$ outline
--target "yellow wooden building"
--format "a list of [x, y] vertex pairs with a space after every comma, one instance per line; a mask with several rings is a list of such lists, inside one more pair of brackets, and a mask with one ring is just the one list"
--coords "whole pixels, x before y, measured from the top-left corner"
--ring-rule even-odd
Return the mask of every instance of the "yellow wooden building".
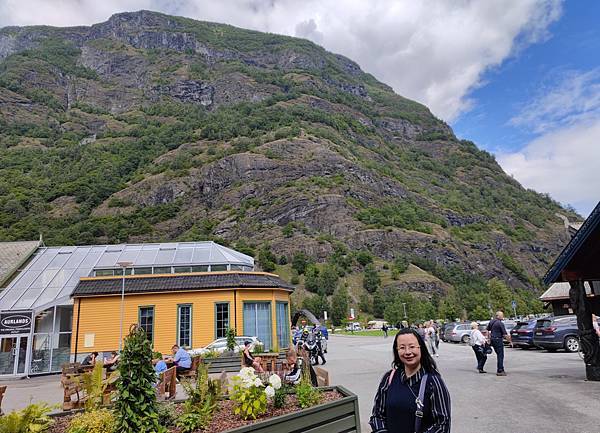
[[[226, 271], [222, 272], [190, 272], [186, 273], [112, 276], [98, 276], [81, 278], [73, 293], [73, 326], [71, 348], [73, 359], [79, 359], [84, 355], [94, 351], [106, 353], [119, 348], [121, 328], [125, 337], [131, 324], [138, 324], [145, 329], [156, 351], [168, 354], [174, 344], [193, 349], [205, 346], [217, 338], [224, 337], [228, 328], [235, 328], [238, 335], [259, 337], [267, 349], [277, 350], [290, 346], [290, 297], [293, 287], [274, 274], [260, 272]], [[123, 312], [123, 320], [121, 323], [121, 307]]]

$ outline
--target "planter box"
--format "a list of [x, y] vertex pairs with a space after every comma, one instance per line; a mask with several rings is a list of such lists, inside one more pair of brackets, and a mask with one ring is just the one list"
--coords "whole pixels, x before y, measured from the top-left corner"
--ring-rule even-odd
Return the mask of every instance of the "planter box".
[[[321, 387], [322, 391], [336, 390], [343, 396], [341, 399], [321, 404], [302, 410], [284, 415], [271, 418], [238, 428], [228, 430], [222, 433], [295, 433], [307, 432], [314, 433], [361, 433], [359, 414], [358, 400], [357, 396], [342, 386]], [[49, 414], [53, 418], [59, 418], [83, 412], [83, 409]], [[182, 403], [186, 400], [174, 400], [173, 403]]]
[[293, 432], [328, 433], [361, 433], [360, 424], [358, 402], [357, 396], [342, 386], [320, 388], [325, 391], [336, 390], [344, 397], [338, 400], [321, 404], [296, 412], [272, 418], [249, 425], [230, 430], [222, 433], [289, 433]]

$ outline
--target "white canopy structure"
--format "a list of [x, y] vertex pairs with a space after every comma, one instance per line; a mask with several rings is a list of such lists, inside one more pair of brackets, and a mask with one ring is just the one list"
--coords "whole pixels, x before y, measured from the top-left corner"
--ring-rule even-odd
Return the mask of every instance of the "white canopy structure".
[[241, 270], [251, 271], [254, 267], [254, 258], [213, 242], [201, 242], [135, 244], [83, 246], [41, 247], [25, 267], [0, 294], [0, 310], [32, 310], [36, 312], [44, 310], [55, 305], [65, 305], [71, 302], [70, 295], [81, 277], [100, 275], [118, 275], [123, 272], [119, 263], [129, 262], [127, 273], [166, 273]]

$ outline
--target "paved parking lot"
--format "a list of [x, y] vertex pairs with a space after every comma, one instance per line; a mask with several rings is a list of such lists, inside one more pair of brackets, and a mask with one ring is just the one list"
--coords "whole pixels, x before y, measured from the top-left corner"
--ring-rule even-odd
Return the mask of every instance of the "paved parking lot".
[[[452, 398], [452, 433], [564, 433], [568, 432], [595, 433], [600, 432], [600, 382], [586, 382], [583, 363], [577, 354], [507, 348], [505, 359], [506, 377], [495, 377], [495, 354], [489, 355], [486, 367], [488, 374], [478, 374], [475, 368], [475, 358], [471, 347], [460, 344], [441, 343], [440, 357], [436, 359]], [[390, 367], [392, 338], [370, 337], [330, 336], [327, 367], [330, 372], [332, 383], [344, 385], [358, 395], [363, 432], [371, 432], [367, 424], [375, 391], [382, 375]]]
[[[508, 377], [495, 377], [495, 355], [490, 355], [486, 368], [490, 373], [483, 375], [476, 373], [474, 354], [469, 346], [441, 342], [441, 356], [436, 359], [452, 396], [453, 433], [571, 433], [596, 433], [600, 431], [600, 382], [586, 382], [582, 360], [577, 355], [559, 352], [553, 353], [535, 350], [507, 349], [505, 365]], [[375, 391], [382, 375], [390, 366], [392, 338], [347, 336], [330, 336], [327, 367], [332, 383], [344, 385], [359, 396], [363, 433], [371, 432], [367, 424]], [[5, 412], [23, 407], [31, 401], [43, 401], [53, 404], [62, 403], [62, 392], [58, 375], [0, 382], [9, 386], [2, 405]]]

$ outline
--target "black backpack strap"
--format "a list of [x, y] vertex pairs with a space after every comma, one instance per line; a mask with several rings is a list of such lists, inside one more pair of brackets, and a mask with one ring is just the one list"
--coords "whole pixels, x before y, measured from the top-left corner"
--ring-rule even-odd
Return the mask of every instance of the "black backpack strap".
[[423, 410], [424, 406], [424, 399], [427, 382], [428, 378], [428, 374], [426, 372], [422, 377], [419, 389], [418, 397], [416, 400], [417, 409], [415, 415], [415, 433], [420, 433], [422, 421], [424, 414]]

